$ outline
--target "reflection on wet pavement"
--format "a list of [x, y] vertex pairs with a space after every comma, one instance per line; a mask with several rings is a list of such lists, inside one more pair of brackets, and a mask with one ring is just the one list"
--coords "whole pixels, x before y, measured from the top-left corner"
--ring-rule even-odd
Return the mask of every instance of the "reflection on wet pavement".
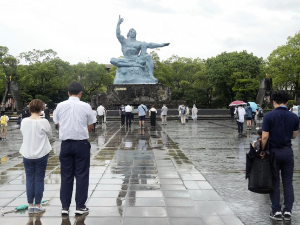
[[[74, 194], [71, 204], [70, 217], [62, 217], [60, 213], [61, 208], [59, 196], [60, 182], [60, 171], [58, 155], [60, 150], [60, 141], [56, 140], [52, 143], [53, 149], [50, 154], [45, 181], [44, 199], [49, 199], [50, 203], [46, 206], [46, 212], [41, 215], [29, 216], [27, 210], [7, 214], [0, 219], [0, 224], [61, 224], [65, 225], [74, 224], [108, 224], [112, 225], [119, 224], [161, 224], [224, 224], [229, 225], [242, 223], [214, 188], [196, 168], [186, 155], [185, 148], [180, 146], [160, 127], [152, 128], [147, 126], [143, 129], [138, 129], [138, 124], [134, 123], [131, 128], [120, 127], [119, 123], [112, 122], [102, 127], [98, 127], [96, 133], [91, 133], [91, 158], [89, 196], [87, 205], [90, 209], [89, 215], [74, 218], [75, 204]], [[21, 161], [21, 157], [17, 156], [0, 165], [0, 193], [0, 206], [10, 210], [19, 205], [26, 203], [25, 182], [26, 178], [23, 165]], [[168, 128], [172, 129], [170, 121]], [[13, 165], [11, 161], [16, 161]]]

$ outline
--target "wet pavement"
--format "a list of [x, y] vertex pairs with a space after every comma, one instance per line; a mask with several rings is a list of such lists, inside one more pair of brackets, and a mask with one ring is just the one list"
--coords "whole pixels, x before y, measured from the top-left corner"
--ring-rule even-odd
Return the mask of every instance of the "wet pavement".
[[[96, 133], [92, 133], [90, 138], [91, 146], [91, 160], [89, 194], [87, 205], [91, 210], [88, 215], [78, 217], [74, 215], [75, 207], [74, 192], [69, 217], [62, 217], [60, 213], [61, 207], [59, 196], [60, 182], [60, 172], [58, 155], [60, 151], [60, 142], [55, 131], [51, 140], [53, 148], [50, 154], [46, 173], [44, 199], [49, 200], [49, 205], [45, 205], [46, 213], [30, 217], [27, 210], [6, 214], [0, 218], [0, 224], [48, 224], [55, 225], [84, 224], [88, 225], [99, 224], [111, 224], [176, 225], [212, 224], [216, 225], [253, 224], [300, 224], [299, 203], [295, 201], [292, 223], [273, 223], [268, 216], [270, 205], [268, 196], [251, 193], [247, 189], [247, 181], [245, 181], [245, 155], [249, 148], [249, 143], [256, 139], [255, 130], [245, 132], [244, 137], [238, 137], [235, 124], [228, 121], [200, 121], [196, 124], [190, 122], [184, 126], [175, 121], [170, 121], [167, 126], [157, 126], [153, 129], [147, 125], [145, 129], [139, 129], [136, 121], [131, 128], [122, 127], [116, 122], [111, 122], [106, 125], [98, 127]], [[21, 156], [17, 153], [22, 141], [19, 130], [11, 125], [7, 142], [0, 142], [0, 154], [1, 158], [0, 171], [0, 207], [6, 211], [27, 203], [25, 187], [26, 178]], [[299, 142], [298, 138], [294, 141], [295, 161], [295, 179], [294, 184], [296, 201], [300, 195], [299, 188]]]

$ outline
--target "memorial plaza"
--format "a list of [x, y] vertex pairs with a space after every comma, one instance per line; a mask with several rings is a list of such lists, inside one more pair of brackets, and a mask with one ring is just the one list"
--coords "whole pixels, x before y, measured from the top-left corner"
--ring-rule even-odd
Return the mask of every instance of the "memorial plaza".
[[[22, 210], [5, 214], [0, 219], [0, 224], [19, 225], [31, 224], [56, 225], [82, 224], [91, 225], [96, 224], [123, 225], [153, 225], [206, 225], [273, 224], [300, 224], [299, 202], [297, 201], [300, 196], [299, 168], [299, 138], [293, 139], [293, 148], [295, 156], [295, 170], [294, 177], [295, 199], [292, 222], [278, 221], [273, 221], [269, 218], [270, 206], [269, 196], [252, 193], [247, 190], [248, 182], [245, 178], [245, 162], [246, 154], [249, 150], [249, 144], [257, 138], [255, 129], [244, 131], [243, 136], [238, 136], [236, 123], [229, 120], [198, 120], [196, 124], [190, 121], [184, 127], [177, 120], [168, 122], [167, 126], [158, 125], [152, 128], [147, 122], [145, 128], [140, 129], [136, 120], [131, 127], [121, 126], [119, 122], [108, 122], [102, 126], [97, 125], [96, 132], [90, 134], [91, 152], [91, 161], [88, 199], [86, 205], [90, 209], [88, 214], [80, 216], [75, 216], [75, 200], [73, 195], [69, 216], [61, 216], [60, 187], [60, 164], [58, 156], [60, 151], [60, 142], [52, 122], [53, 132], [51, 143], [53, 148], [49, 156], [45, 180], [45, 188], [43, 200], [48, 200], [44, 213], [29, 215], [27, 210]], [[1, 159], [0, 170], [0, 207], [5, 212], [27, 203], [26, 192], [26, 180], [22, 157], [18, 152], [23, 139], [17, 125], [12, 122], [8, 129], [7, 141], [0, 142], [1, 149], [0, 154]]]

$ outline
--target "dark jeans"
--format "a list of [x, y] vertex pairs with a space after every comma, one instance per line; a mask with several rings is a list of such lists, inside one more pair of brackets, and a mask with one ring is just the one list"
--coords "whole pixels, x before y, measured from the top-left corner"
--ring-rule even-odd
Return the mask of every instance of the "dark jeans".
[[243, 123], [239, 122], [237, 122], [238, 128], [238, 133], [242, 133], [243, 131]]
[[40, 204], [42, 200], [44, 189], [44, 181], [48, 158], [49, 154], [48, 154], [44, 156], [44, 157], [36, 159], [28, 159], [24, 157], [23, 156], [23, 161], [25, 169], [26, 177], [26, 185], [27, 197], [28, 203], [32, 204], [35, 201], [36, 204]]
[[[276, 164], [277, 171], [276, 171], [279, 178], [279, 171], [281, 171], [281, 179], [283, 184], [284, 202], [284, 207], [283, 211], [287, 211], [291, 213], [294, 201], [293, 179], [294, 161], [294, 156], [292, 148], [284, 148], [282, 149], [271, 149], [271, 151], [275, 152]], [[277, 180], [274, 185], [274, 191], [270, 194], [270, 198], [272, 203], [272, 209], [273, 213], [278, 212], [276, 211], [281, 211], [280, 196], [280, 180]]]
[[131, 126], [131, 119], [132, 115], [131, 114], [133, 113], [129, 112], [126, 112], [126, 126]]
[[255, 117], [256, 113], [257, 112], [252, 112], [252, 119], [255, 125], [256, 125]]
[[121, 125], [124, 125], [125, 123], [125, 114], [122, 114], [121, 117]]
[[84, 207], [88, 196], [89, 177], [90, 157], [90, 152], [91, 144], [86, 140], [66, 140], [61, 142], [61, 151], [59, 156], [61, 164], [61, 183], [60, 198], [63, 208], [69, 208], [71, 201], [73, 189], [74, 177], [76, 178], [76, 194], [75, 199], [76, 203], [76, 207]]

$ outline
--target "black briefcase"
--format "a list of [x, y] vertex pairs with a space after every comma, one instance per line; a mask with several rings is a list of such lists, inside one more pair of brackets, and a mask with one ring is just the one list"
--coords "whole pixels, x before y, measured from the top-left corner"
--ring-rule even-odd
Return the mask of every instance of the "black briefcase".
[[264, 194], [271, 193], [273, 190], [273, 178], [272, 163], [269, 157], [264, 159], [258, 158], [254, 159], [251, 166], [248, 182], [248, 190], [257, 193]]

